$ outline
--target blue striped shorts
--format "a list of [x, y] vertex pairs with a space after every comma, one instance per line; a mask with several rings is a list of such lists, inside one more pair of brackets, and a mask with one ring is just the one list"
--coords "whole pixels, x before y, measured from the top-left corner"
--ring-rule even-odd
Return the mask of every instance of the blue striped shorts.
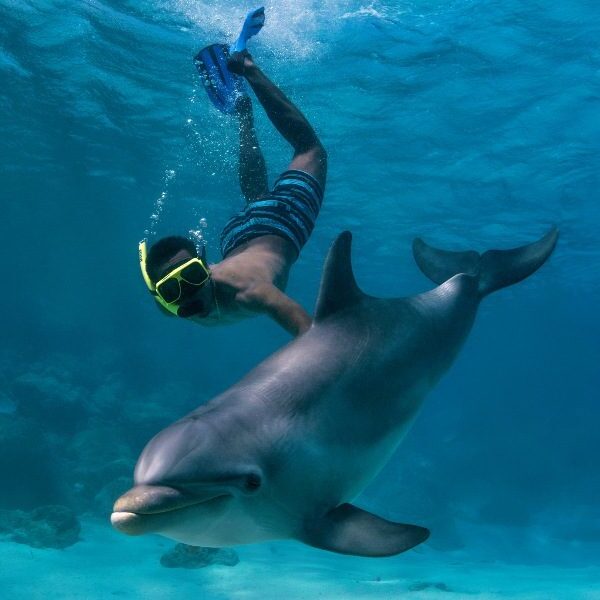
[[223, 258], [241, 245], [255, 238], [265, 235], [277, 235], [292, 242], [299, 253], [311, 234], [323, 200], [323, 191], [319, 183], [312, 175], [300, 170], [287, 170], [277, 180], [272, 191], [259, 200], [248, 203], [245, 209], [231, 218], [225, 226], [221, 235], [221, 249]]

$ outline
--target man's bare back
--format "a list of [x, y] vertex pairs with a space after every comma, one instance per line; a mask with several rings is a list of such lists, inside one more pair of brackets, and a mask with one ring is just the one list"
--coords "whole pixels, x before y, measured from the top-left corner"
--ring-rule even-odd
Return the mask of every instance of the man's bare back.
[[296, 253], [292, 244], [279, 236], [267, 235], [251, 240], [238, 248], [219, 263], [211, 266], [212, 278], [214, 282], [216, 299], [219, 309], [206, 316], [193, 315], [190, 319], [207, 326], [234, 322], [253, 315], [264, 313], [270, 316], [292, 334], [297, 335], [307, 330], [311, 323], [311, 318], [301, 306], [283, 293], [287, 284], [290, 269], [296, 258]]

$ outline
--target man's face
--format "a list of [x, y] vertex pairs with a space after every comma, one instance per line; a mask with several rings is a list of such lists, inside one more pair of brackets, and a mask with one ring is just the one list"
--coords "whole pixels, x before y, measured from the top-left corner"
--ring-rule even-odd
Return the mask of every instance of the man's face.
[[[182, 280], [179, 283], [181, 287], [181, 298], [175, 303], [178, 307], [177, 315], [183, 318], [194, 317], [206, 317], [211, 312], [213, 303], [212, 280], [201, 286], [194, 286]], [[182, 249], [169, 259], [162, 264], [159, 271], [159, 279], [166, 276], [169, 272], [195, 257], [188, 250]]]

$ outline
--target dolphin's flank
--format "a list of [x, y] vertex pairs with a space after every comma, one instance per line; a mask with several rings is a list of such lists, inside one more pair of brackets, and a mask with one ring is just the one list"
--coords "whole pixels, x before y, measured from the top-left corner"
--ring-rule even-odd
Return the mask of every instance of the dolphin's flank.
[[536, 243], [511, 250], [492, 250], [484, 253], [440, 251], [416, 239], [413, 248], [417, 264], [439, 287], [408, 298], [384, 299], [366, 296], [357, 285], [351, 267], [351, 234], [345, 231], [334, 241], [325, 264], [313, 324], [310, 330], [262, 362], [237, 384], [157, 434], [143, 450], [134, 473], [135, 486], [115, 503], [112, 521], [117, 530], [133, 535], [152, 532], [192, 545], [219, 547], [278, 539], [296, 539], [316, 547], [340, 553], [376, 557], [400, 553], [426, 540], [430, 532], [424, 527], [388, 521], [350, 504], [390, 458], [418, 412], [425, 396], [451, 366], [471, 328], [481, 299], [491, 292], [520, 281], [537, 270], [552, 253], [559, 233], [554, 229]]

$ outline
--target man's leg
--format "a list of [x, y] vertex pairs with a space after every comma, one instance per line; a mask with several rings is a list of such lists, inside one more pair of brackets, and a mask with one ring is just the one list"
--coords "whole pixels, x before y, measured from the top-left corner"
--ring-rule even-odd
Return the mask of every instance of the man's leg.
[[229, 69], [236, 74], [244, 76], [252, 88], [270, 120], [279, 132], [292, 146], [294, 150], [294, 157], [288, 168], [302, 170], [314, 176], [323, 189], [325, 184], [327, 165], [327, 157], [326, 152], [311, 125], [297, 107], [266, 76], [255, 64], [250, 55], [246, 52], [233, 53], [228, 65]]
[[265, 161], [255, 131], [251, 99], [246, 97], [239, 99], [237, 107], [237, 114], [239, 118], [239, 180], [242, 193], [248, 202], [255, 201], [268, 192], [268, 185]]

